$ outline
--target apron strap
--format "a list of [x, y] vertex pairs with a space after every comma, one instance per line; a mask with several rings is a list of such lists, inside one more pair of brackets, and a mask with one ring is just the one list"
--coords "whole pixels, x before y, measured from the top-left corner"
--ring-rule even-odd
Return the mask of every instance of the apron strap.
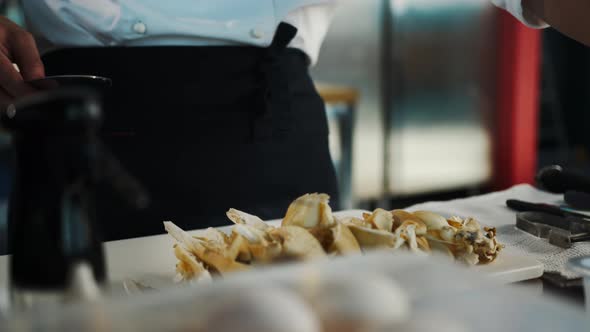
[[[272, 85], [277, 84], [287, 84], [288, 80], [282, 75], [272, 75], [281, 69], [276, 65], [283, 52], [296, 35], [298, 30], [294, 26], [281, 22], [278, 27], [272, 42], [270, 46], [263, 52], [259, 66], [259, 71], [257, 101], [257, 106], [252, 119], [252, 137], [254, 141], [266, 140], [272, 137], [272, 126], [271, 93]], [[289, 131], [290, 124], [286, 123], [279, 128], [283, 131]], [[289, 113], [289, 103], [286, 102], [281, 111]], [[288, 101], [288, 96], [275, 96], [276, 99]], [[276, 89], [278, 90], [288, 92], [288, 89]]]

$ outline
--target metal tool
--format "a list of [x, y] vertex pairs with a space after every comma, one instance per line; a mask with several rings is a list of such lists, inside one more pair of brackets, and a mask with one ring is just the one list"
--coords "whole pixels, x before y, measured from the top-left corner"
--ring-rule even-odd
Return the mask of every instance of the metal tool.
[[571, 232], [559, 230], [556, 230], [551, 232], [548, 239], [550, 243], [563, 248], [570, 248], [574, 242], [581, 242], [590, 241], [590, 233], [571, 234]]
[[521, 212], [530, 211], [544, 212], [550, 214], [563, 217], [568, 216], [573, 216], [585, 219], [589, 219], [588, 215], [570, 210], [564, 209], [556, 205], [547, 204], [543, 203], [533, 203], [514, 199], [510, 199], [506, 201], [506, 205], [513, 210]]
[[61, 87], [86, 87], [101, 90], [112, 86], [112, 80], [109, 78], [91, 75], [56, 75], [54, 76], [49, 76], [39, 79], [27, 81], [27, 83], [38, 89], [44, 90], [53, 89]]
[[547, 239], [550, 243], [563, 248], [570, 248], [573, 243], [590, 240], [590, 223], [580, 218], [570, 216], [562, 217], [542, 212], [519, 212], [516, 217], [516, 227], [530, 234], [540, 238]]

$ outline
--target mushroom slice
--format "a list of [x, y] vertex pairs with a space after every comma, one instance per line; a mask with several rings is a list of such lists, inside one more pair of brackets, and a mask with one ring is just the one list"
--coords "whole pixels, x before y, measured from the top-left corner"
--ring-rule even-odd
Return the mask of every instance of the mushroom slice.
[[298, 226], [308, 229], [320, 226], [321, 227], [331, 227], [334, 223], [334, 218], [329, 203], [329, 196], [326, 194], [321, 194], [315, 193], [301, 196], [291, 203], [282, 222], [282, 226]]
[[392, 211], [391, 212], [393, 219], [393, 227], [392, 231], [393, 231], [399, 227], [404, 221], [409, 220], [413, 220], [417, 219], [413, 214], [409, 212], [404, 210], [397, 209]]
[[171, 222], [164, 222], [165, 228], [171, 236], [175, 238], [181, 244], [200, 261], [222, 274], [228, 272], [247, 269], [247, 265], [242, 264], [226, 257], [221, 253], [215, 250], [212, 250], [203, 245], [201, 240], [193, 238], [192, 236]]
[[[248, 243], [248, 248], [249, 254], [243, 253], [241, 255], [240, 260], [250, 257], [253, 260], [259, 262], [269, 262], [281, 255], [281, 244], [270, 238], [269, 233], [268, 233], [252, 226], [241, 224], [236, 224], [232, 229], [232, 233], [241, 235]], [[273, 231], [275, 228], [271, 228]]]
[[316, 227], [308, 230], [310, 234], [316, 238], [326, 252], [330, 252], [329, 250], [332, 245], [334, 241], [332, 230], [334, 226], [329, 228], [323, 227]]
[[447, 223], [451, 226], [458, 229], [459, 227], [460, 229], [463, 225], [463, 220], [459, 217], [454, 216], [448, 219], [447, 218]]
[[418, 248], [426, 252], [431, 252], [431, 247], [427, 239], [423, 236], [418, 236], [416, 239], [418, 246]]
[[166, 221], [164, 224], [166, 231], [178, 242], [191, 252], [198, 251], [200, 246], [202, 248], [201, 240], [192, 237], [190, 234], [183, 230], [172, 222]]
[[361, 252], [360, 246], [354, 235], [349, 228], [345, 225], [341, 223], [337, 223], [335, 226], [330, 229], [332, 236], [333, 240], [331, 245], [329, 248], [330, 253], [334, 252], [341, 255], [352, 254]]
[[253, 262], [268, 263], [274, 260], [280, 256], [282, 252], [282, 247], [280, 243], [276, 242], [272, 242], [265, 245], [257, 244], [250, 244], [249, 249]]
[[417, 211], [412, 214], [425, 223], [429, 230], [439, 230], [446, 226], [449, 226], [447, 219], [435, 213], [427, 211]]
[[211, 250], [215, 250], [219, 252], [224, 252], [227, 246], [230, 241], [230, 238], [226, 234], [222, 232], [217, 229], [211, 227], [192, 236], [201, 242], [201, 244]]
[[273, 227], [265, 223], [263, 220], [256, 216], [232, 208], [226, 212], [227, 217], [236, 224], [248, 225], [262, 231], [270, 231]]
[[354, 225], [365, 228], [370, 228], [372, 227], [371, 223], [364, 219], [362, 219], [354, 217], [345, 217], [341, 218], [337, 218], [335, 219], [337, 223], [340, 223], [346, 225]]
[[282, 255], [289, 257], [293, 257], [305, 259], [325, 256], [325, 252], [317, 239], [304, 228], [296, 226], [283, 226], [270, 232], [271, 237], [282, 245]]
[[248, 270], [248, 265], [243, 264], [236, 261], [228, 258], [221, 254], [217, 252], [206, 249], [202, 251], [194, 253], [198, 258], [210, 267], [210, 268], [223, 275], [229, 272]]
[[390, 232], [361, 227], [353, 224], [346, 225], [354, 236], [360, 246], [364, 250], [373, 248], [386, 247], [392, 247], [395, 239], [394, 235]]
[[228, 246], [224, 252], [225, 256], [230, 259], [234, 260], [238, 260], [238, 257], [240, 257], [240, 261], [250, 261], [251, 257], [250, 251], [248, 245], [248, 241], [242, 236], [236, 233], [232, 233], [231, 242]]
[[417, 235], [424, 235], [428, 232], [426, 226], [423, 222], [409, 219], [403, 222], [394, 232], [395, 240], [393, 248], [397, 249], [406, 242], [412, 251], [418, 251]]
[[252, 226], [247, 225], [243, 224], [237, 224], [232, 227], [232, 233], [241, 235], [247, 240], [249, 244], [259, 244], [266, 245], [269, 239], [268, 237], [268, 233]]
[[445, 243], [436, 241], [430, 241], [429, 243], [433, 254], [439, 254], [443, 256], [443, 257], [447, 257], [453, 260], [455, 259], [453, 253], [450, 249]]
[[371, 224], [374, 229], [382, 230], [391, 232], [393, 228], [393, 216], [390, 212], [383, 209], [376, 209], [369, 217], [364, 219]]
[[175, 279], [178, 281], [200, 281], [211, 280], [211, 276], [205, 268], [202, 263], [197, 260], [195, 256], [177, 243], [174, 247], [174, 253], [179, 261], [177, 265], [177, 273], [179, 274], [179, 278]]

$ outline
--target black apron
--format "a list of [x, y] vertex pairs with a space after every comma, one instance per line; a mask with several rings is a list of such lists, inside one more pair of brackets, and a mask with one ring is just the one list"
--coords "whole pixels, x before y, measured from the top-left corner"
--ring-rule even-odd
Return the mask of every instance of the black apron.
[[331, 195], [334, 208], [338, 198], [336, 179], [328, 148], [328, 126], [323, 102], [315, 89], [308, 72], [308, 60], [304, 52], [286, 47], [298, 30], [288, 24], [281, 24], [269, 48], [224, 46], [190, 47], [115, 47], [62, 49], [42, 56], [47, 75], [72, 74], [89, 74], [111, 77], [114, 85], [104, 96], [105, 121], [103, 126], [102, 139], [129, 172], [147, 188], [151, 197], [150, 208], [135, 212], [107, 191], [98, 194], [98, 219], [107, 240], [119, 239], [163, 233], [162, 221], [171, 220], [187, 230], [229, 224], [224, 212], [231, 208], [237, 208], [266, 219], [281, 218], [292, 200], [306, 192], [324, 192]]

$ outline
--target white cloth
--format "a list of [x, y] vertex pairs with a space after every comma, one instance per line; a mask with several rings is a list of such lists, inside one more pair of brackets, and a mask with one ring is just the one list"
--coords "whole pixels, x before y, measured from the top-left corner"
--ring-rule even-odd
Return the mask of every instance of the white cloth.
[[563, 195], [553, 194], [539, 190], [529, 185], [518, 185], [507, 190], [473, 197], [442, 202], [431, 202], [415, 205], [407, 209], [412, 211], [425, 210], [436, 212], [447, 217], [454, 215], [462, 217], [473, 217], [484, 225], [496, 227], [498, 231], [497, 236], [500, 242], [520, 253], [534, 258], [543, 263], [546, 272], [557, 272], [570, 280], [580, 276], [568, 270], [566, 264], [570, 258], [590, 255], [590, 242], [584, 242], [574, 243], [572, 248], [566, 249], [560, 248], [549, 243], [544, 239], [540, 239], [515, 227], [516, 217], [516, 212], [507, 208], [505, 202], [509, 199], [517, 199], [531, 202], [555, 204], [559, 205], [563, 204]]
[[21, 0], [26, 21], [32, 33], [36, 36], [42, 53], [52, 49], [76, 46], [135, 46], [168, 45], [214, 45], [245, 44], [257, 46], [266, 46], [270, 45], [278, 24], [283, 21], [291, 23], [300, 30], [290, 46], [301, 49], [308, 54], [313, 63], [317, 60], [320, 48], [329, 26], [335, 9], [336, 0], [177, 0], [169, 1], [151, 0]]

